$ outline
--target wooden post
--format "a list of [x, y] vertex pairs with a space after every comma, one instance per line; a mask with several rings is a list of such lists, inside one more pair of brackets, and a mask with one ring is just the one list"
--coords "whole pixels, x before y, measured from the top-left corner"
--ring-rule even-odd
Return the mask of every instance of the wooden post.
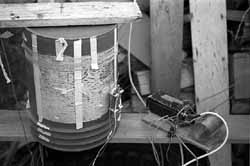
[[184, 4], [183, 0], [150, 0], [151, 26], [151, 38], [152, 68], [152, 89], [154, 92], [160, 90], [164, 90], [169, 94], [178, 97], [180, 92], [180, 73], [182, 57], [182, 45], [183, 23], [183, 8]]
[[[194, 64], [194, 69], [195, 87], [197, 110], [199, 113], [212, 110], [219, 113], [224, 115], [229, 114], [229, 83], [228, 60], [226, 16], [226, 0], [190, 0], [190, 12], [192, 13], [193, 17], [191, 21], [192, 43], [192, 47]], [[230, 144], [226, 144], [223, 149], [214, 155], [210, 156], [211, 166], [220, 166], [224, 165], [231, 166], [230, 158], [231, 158]]]
[[[229, 86], [228, 60], [227, 47], [227, 38], [226, 15], [226, 0], [200, 0], [196, 1], [194, 0], [190, 0], [190, 9], [193, 16], [191, 22], [192, 36], [192, 40], [194, 67], [196, 100], [197, 108], [198, 112], [208, 111], [213, 108], [217, 105], [223, 102], [227, 102], [214, 110], [220, 113], [224, 110], [229, 111], [229, 105], [227, 100], [229, 99], [229, 94], [228, 90]], [[221, 91], [225, 91], [217, 95], [216, 94]], [[214, 97], [210, 98], [211, 95], [215, 95]]]

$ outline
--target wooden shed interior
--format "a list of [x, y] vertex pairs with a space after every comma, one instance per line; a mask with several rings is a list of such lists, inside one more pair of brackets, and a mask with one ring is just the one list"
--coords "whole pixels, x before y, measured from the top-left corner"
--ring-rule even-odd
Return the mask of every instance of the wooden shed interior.
[[[249, 166], [250, 162], [250, 51], [250, 0], [81, 0], [0, 0], [0, 146], [0, 165], [7, 166], [24, 166], [29, 165], [44, 166], [114, 165], [128, 165], [187, 166], [188, 161], [194, 159], [191, 165], [218, 166]], [[115, 125], [119, 121], [118, 126], [107, 137], [107, 141], [102, 143], [106, 146], [100, 146], [80, 152], [62, 152], [51, 149], [38, 141], [32, 134], [33, 123], [30, 117], [31, 104], [30, 93], [30, 88], [25, 81], [31, 81], [24, 71], [26, 64], [22, 58], [26, 56], [24, 44], [31, 40], [31, 54], [37, 54], [32, 57], [32, 71], [35, 87], [34, 98], [38, 116], [37, 124], [44, 122], [40, 116], [38, 106], [45, 103], [38, 101], [43, 99], [37, 97], [40, 90], [36, 84], [40, 84], [39, 49], [39, 34], [45, 40], [51, 38], [59, 41], [59, 52], [55, 42], [54, 51], [57, 57], [63, 55], [66, 48], [71, 46], [74, 74], [71, 79], [76, 82], [76, 56], [77, 40], [82, 42], [77, 46], [83, 48], [84, 37], [89, 38], [89, 53], [91, 57], [90, 69], [97, 70], [99, 68], [91, 68], [94, 63], [98, 65], [99, 61], [94, 62], [92, 53], [99, 54], [99, 36], [103, 35], [102, 30], [79, 34], [68, 33], [69, 37], [62, 38], [55, 35], [70, 28], [81, 29], [83, 26], [92, 29], [99, 26], [107, 27], [105, 33], [110, 30], [113, 44], [114, 64], [110, 65], [114, 68], [114, 84], [123, 89], [123, 93], [117, 92], [124, 108], [117, 107], [121, 120], [116, 119], [116, 101], [114, 108]], [[204, 124], [209, 116], [205, 116], [205, 112], [212, 112], [221, 116], [227, 122], [229, 134], [225, 144], [220, 150], [200, 160], [199, 157], [210, 152], [219, 147], [227, 133], [224, 127], [217, 129], [203, 140], [195, 139], [199, 129], [196, 124]], [[74, 100], [76, 116], [76, 129], [85, 128], [82, 119], [82, 112], [77, 112], [77, 101]], [[191, 108], [190, 114], [195, 116], [192, 120], [180, 122], [181, 112], [185, 112], [186, 107]], [[166, 108], [177, 109], [177, 121], [167, 113], [158, 113]], [[75, 100], [82, 89], [75, 83], [72, 91], [75, 95]], [[30, 28], [31, 37], [25, 34], [26, 30]], [[33, 31], [37, 32], [35, 45]], [[96, 47], [92, 49], [93, 39]], [[204, 115], [204, 121], [198, 119]], [[208, 123], [214, 126], [216, 121]], [[117, 99], [115, 95], [110, 92], [111, 96]], [[82, 120], [77, 119], [80, 114]], [[44, 50], [51, 48], [45, 46]]]

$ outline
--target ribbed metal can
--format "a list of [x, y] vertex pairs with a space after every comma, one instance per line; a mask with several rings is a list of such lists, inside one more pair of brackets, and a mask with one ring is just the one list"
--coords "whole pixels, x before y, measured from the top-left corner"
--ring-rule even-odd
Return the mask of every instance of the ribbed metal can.
[[110, 93], [116, 86], [117, 81], [115, 80], [117, 71], [115, 69], [116, 64], [115, 57], [117, 53], [117, 28], [113, 25], [107, 26], [88, 26], [66, 27], [26, 28], [23, 34], [23, 45], [25, 56], [25, 81], [29, 91], [31, 126], [32, 135], [41, 143], [51, 148], [64, 151], [75, 151], [88, 150], [104, 143], [110, 133], [114, 119], [113, 113], [109, 111], [110, 101]]

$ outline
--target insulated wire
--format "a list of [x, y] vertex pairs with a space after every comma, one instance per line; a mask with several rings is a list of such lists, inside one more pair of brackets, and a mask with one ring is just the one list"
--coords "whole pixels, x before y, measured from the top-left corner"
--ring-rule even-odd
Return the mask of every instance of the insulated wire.
[[154, 157], [156, 161], [158, 166], [161, 166], [159, 156], [154, 144], [153, 139], [154, 138], [150, 138], [149, 140], [151, 144], [154, 156]]
[[[96, 161], [98, 158], [98, 157], [102, 155], [106, 147], [106, 146], [109, 142], [113, 136], [117, 127], [117, 115], [115, 111], [114, 112], [114, 120], [115, 118], [114, 122], [115, 122], [113, 129], [112, 129], [107, 137], [106, 141], [103, 145], [98, 151], [94, 159], [91, 163], [92, 163], [91, 166], [95, 166]], [[118, 109], [116, 107], [116, 105], [117, 105], [119, 101], [118, 101], [119, 99], [117, 98], [115, 102], [115, 106], [114, 110]]]
[[130, 23], [129, 35], [128, 44], [128, 70], [129, 78], [131, 85], [137, 96], [143, 105], [146, 107], [146, 104], [142, 97], [135, 86], [133, 81], [131, 67], [131, 54], [130, 56], [131, 52], [131, 40], [133, 27], [133, 23]]
[[220, 119], [221, 119], [225, 126], [226, 130], [226, 135], [223, 142], [222, 143], [222, 144], [212, 151], [198, 157], [196, 158], [198, 159], [193, 159], [187, 162], [183, 165], [181, 166], [187, 166], [192, 163], [196, 161], [197, 160], [199, 160], [213, 154], [222, 148], [226, 143], [228, 139], [229, 133], [229, 129], [227, 123], [222, 116], [217, 113], [213, 112], [204, 112], [200, 114], [202, 115], [200, 116], [207, 115], [213, 115], [219, 118]]
[[241, 18], [240, 24], [239, 25], [235, 36], [235, 40], [237, 40], [239, 35], [240, 30], [243, 23], [247, 14], [250, 10], [250, 7], [248, 7], [246, 11], [244, 13]]
[[179, 143], [180, 152], [181, 156], [181, 165], [184, 165], [184, 157], [183, 148], [181, 143]]

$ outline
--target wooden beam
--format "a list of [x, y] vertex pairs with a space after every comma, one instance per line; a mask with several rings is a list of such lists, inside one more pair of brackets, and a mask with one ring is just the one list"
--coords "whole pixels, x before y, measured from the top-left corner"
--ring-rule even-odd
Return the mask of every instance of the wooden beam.
[[[249, 140], [250, 130], [249, 122], [250, 120], [250, 115], [230, 115], [229, 98], [229, 82], [228, 59], [227, 36], [227, 31], [225, 15], [226, 15], [226, 6], [225, 1], [219, 0], [216, 1], [212, 0], [204, 0], [202, 1], [190, 0], [190, 9], [193, 14], [193, 18], [191, 22], [192, 41], [194, 69], [195, 87], [197, 110], [200, 113], [215, 108], [213, 111], [217, 112], [223, 116], [228, 123], [229, 127], [229, 138], [235, 140]], [[233, 107], [231, 112], [238, 112], [240, 111]]]
[[[196, 104], [197, 112], [199, 113], [212, 110], [221, 114], [229, 114], [229, 81], [227, 45], [226, 8], [226, 0], [190, 0], [190, 11], [193, 16], [191, 20], [192, 48], [193, 53], [194, 69]], [[230, 158], [231, 158], [229, 149], [226, 148], [222, 155], [215, 155], [210, 157], [210, 161], [212, 161], [212, 166], [217, 166], [226, 165], [231, 166], [232, 162], [228, 163], [228, 160], [224, 160]]]
[[[195, 85], [196, 99], [197, 109], [199, 113], [212, 109], [217, 105], [224, 102], [226, 102], [219, 107], [214, 111], [221, 113], [225, 111], [229, 111], [229, 78], [228, 65], [227, 42], [226, 12], [226, 0], [216, 0], [218, 1], [210, 0], [197, 1], [195, 0], [190, 0], [190, 9], [192, 14], [193, 12], [193, 17], [191, 21], [192, 47], [193, 52]], [[215, 96], [209, 99], [205, 99], [213, 95]], [[214, 94], [223, 91], [223, 92], [217, 95]]]
[[89, 25], [110, 24], [123, 23], [130, 22], [134, 20], [139, 19], [142, 15], [140, 10], [137, 4], [133, 2], [76, 2], [72, 3], [36, 3], [14, 4], [0, 4], [0, 28], [9, 27], [23, 27], [46, 26], [58, 26], [81, 25]]
[[182, 57], [182, 51], [183, 17], [183, 8], [184, 4], [183, 0], [150, 0], [151, 28], [151, 40], [152, 68], [152, 89], [154, 92], [160, 90], [164, 90], [170, 95], [178, 97], [180, 92], [180, 76]]
[[[146, 114], [123, 113], [122, 118], [117, 131], [111, 142], [114, 143], [149, 143], [149, 138], [153, 136], [155, 137], [155, 142], [168, 143], [169, 139], [166, 137], [166, 133], [160, 130], [156, 130], [145, 123], [141, 120]], [[20, 117], [17, 110], [0, 110], [0, 141], [25, 141], [25, 136], [24, 131], [22, 126], [23, 124], [26, 132], [26, 136], [29, 141], [35, 141], [30, 132], [30, 126], [31, 124], [28, 115], [25, 111], [20, 111]], [[22, 123], [20, 122], [22, 118]]]
[[[142, 119], [148, 114], [130, 113], [122, 113], [122, 117], [117, 131], [111, 142], [114, 143], [149, 143], [147, 139], [153, 136], [156, 143], [169, 143], [169, 140], [166, 135], [166, 132], [154, 128], [142, 121]], [[26, 132], [26, 136], [30, 142], [35, 140], [31, 135], [30, 130], [30, 126], [31, 124], [28, 116], [27, 111], [20, 111], [20, 117], [17, 110], [0, 110], [0, 141], [24, 141], [25, 137], [22, 126], [23, 124]], [[241, 133], [246, 137], [240, 139], [236, 138], [230, 138], [229, 142], [238, 143], [248, 143], [249, 136], [246, 132], [245, 134]], [[177, 143], [177, 139], [173, 139], [171, 143]], [[242, 126], [234, 126], [239, 128]], [[22, 123], [20, 122], [22, 118]]]

